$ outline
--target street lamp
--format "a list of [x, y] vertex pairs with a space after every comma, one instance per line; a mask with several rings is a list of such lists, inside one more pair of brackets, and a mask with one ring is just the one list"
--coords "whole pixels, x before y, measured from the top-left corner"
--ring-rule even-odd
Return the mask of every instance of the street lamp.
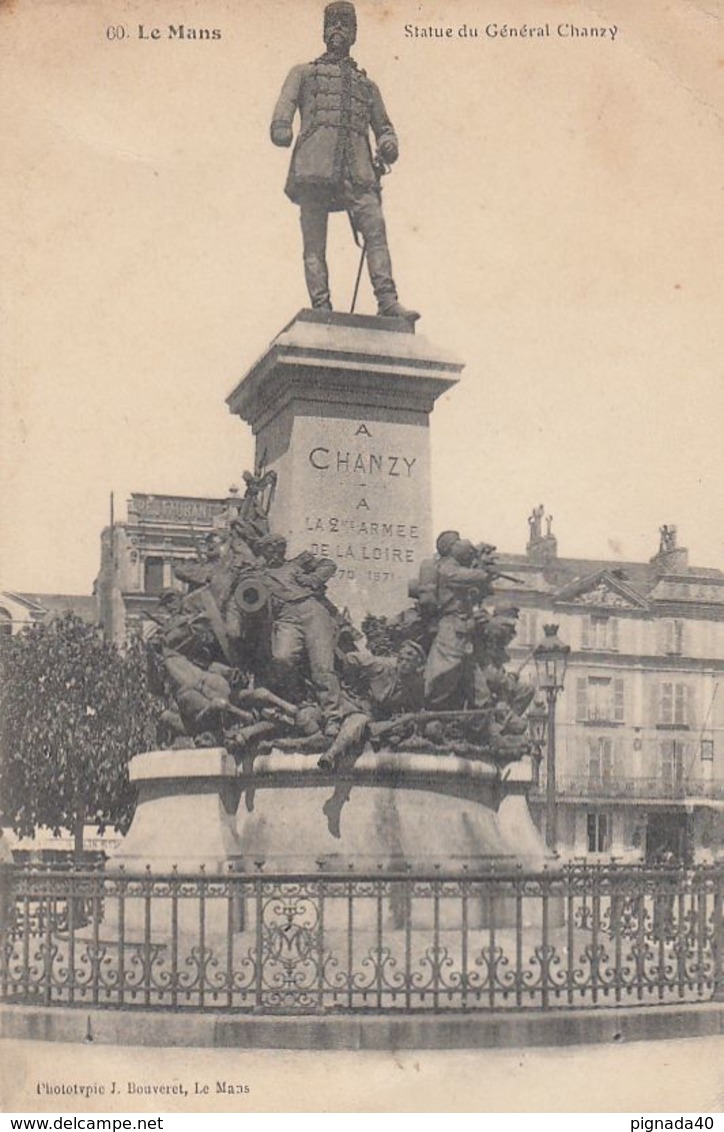
[[545, 702], [540, 695], [536, 695], [527, 713], [529, 736], [533, 750], [535, 778], [535, 785], [538, 786], [540, 781], [540, 765], [542, 758], [542, 750], [545, 742], [546, 732], [547, 711]]
[[558, 626], [553, 624], [544, 625], [544, 639], [535, 649], [533, 654], [536, 666], [539, 688], [545, 695], [548, 709], [547, 716], [547, 768], [546, 791], [546, 844], [551, 851], [555, 852], [557, 848], [556, 766], [555, 712], [557, 697], [563, 688], [570, 646], [563, 644], [558, 637]]

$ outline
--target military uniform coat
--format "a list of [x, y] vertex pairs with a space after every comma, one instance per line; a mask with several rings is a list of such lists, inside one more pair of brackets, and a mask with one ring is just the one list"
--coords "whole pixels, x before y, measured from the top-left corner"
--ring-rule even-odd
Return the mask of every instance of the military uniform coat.
[[294, 113], [299, 110], [301, 121], [300, 132], [293, 152], [285, 190], [292, 201], [301, 204], [309, 190], [325, 193], [330, 210], [344, 209], [341, 197], [345, 180], [358, 192], [376, 190], [378, 186], [370, 143], [370, 129], [378, 144], [392, 142], [397, 157], [397, 139], [377, 86], [349, 57], [335, 62], [324, 56], [313, 62], [296, 66], [289, 73], [274, 111], [271, 132], [275, 144], [287, 145], [291, 142]]

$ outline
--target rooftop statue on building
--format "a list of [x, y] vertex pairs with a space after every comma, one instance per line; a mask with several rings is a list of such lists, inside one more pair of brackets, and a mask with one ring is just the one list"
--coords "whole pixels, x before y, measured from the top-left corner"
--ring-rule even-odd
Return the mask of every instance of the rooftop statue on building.
[[[271, 139], [276, 146], [289, 147], [293, 142], [293, 121], [298, 111], [301, 125], [292, 155], [285, 192], [300, 208], [305, 279], [313, 309], [332, 310], [326, 254], [329, 212], [347, 211], [356, 238], [361, 237], [379, 315], [415, 322], [420, 314], [401, 305], [394, 282], [381, 201], [380, 176], [398, 157], [398, 140], [377, 86], [348, 54], [358, 32], [354, 4], [334, 1], [325, 7], [323, 36], [326, 52], [313, 61], [292, 67], [273, 112]], [[378, 151], [374, 156], [370, 144], [370, 131], [374, 136]]]
[[659, 553], [666, 553], [677, 549], [677, 529], [675, 525], [664, 524], [660, 528], [660, 544]]
[[[528, 519], [529, 528], [531, 541], [542, 538], [542, 521], [545, 514], [545, 510], [542, 503], [533, 509]], [[546, 534], [550, 535], [550, 525]], [[552, 523], [552, 517], [550, 519]]]

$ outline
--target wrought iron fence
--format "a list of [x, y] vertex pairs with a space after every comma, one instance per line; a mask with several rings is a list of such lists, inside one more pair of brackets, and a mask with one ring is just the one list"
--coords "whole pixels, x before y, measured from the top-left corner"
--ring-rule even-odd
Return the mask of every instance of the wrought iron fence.
[[699, 1002], [723, 996], [722, 865], [683, 869], [581, 864], [533, 874], [517, 871], [480, 874], [344, 873], [278, 876], [230, 872], [224, 876], [15, 869], [13, 909], [2, 949], [2, 996], [8, 1003], [186, 1009], [273, 1013], [490, 1011]]

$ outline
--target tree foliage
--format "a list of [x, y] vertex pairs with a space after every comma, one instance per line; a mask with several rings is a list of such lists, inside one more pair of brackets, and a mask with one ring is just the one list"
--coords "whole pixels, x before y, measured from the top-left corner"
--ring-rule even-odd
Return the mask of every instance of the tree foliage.
[[108, 824], [125, 831], [133, 814], [134, 792], [128, 781], [127, 760], [149, 747], [153, 707], [147, 688], [145, 652], [141, 640], [131, 640], [123, 653], [104, 641], [98, 629], [71, 613], [34, 626], [13, 637], [4, 637], [0, 651], [0, 785], [3, 811], [20, 836], [33, 836], [37, 826], [48, 826], [57, 834], [63, 827], [74, 832], [76, 852], [81, 851], [83, 824], [96, 824], [101, 832]]

